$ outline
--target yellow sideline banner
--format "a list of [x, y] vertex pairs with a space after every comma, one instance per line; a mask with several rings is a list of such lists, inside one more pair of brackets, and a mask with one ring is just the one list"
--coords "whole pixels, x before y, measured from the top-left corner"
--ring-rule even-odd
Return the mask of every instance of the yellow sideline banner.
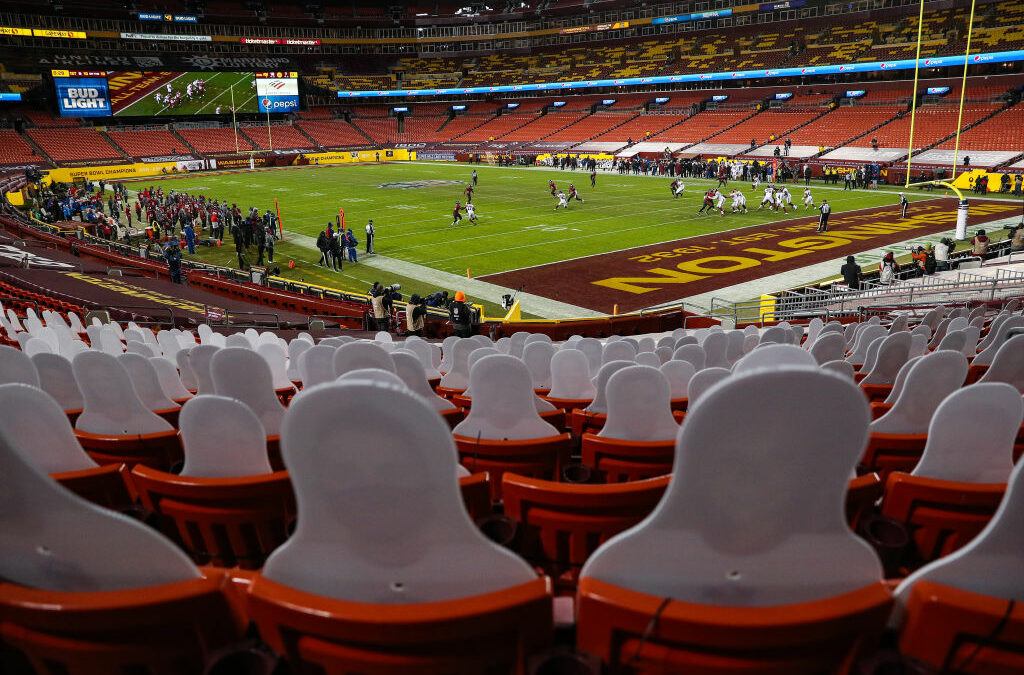
[[385, 149], [381, 150], [351, 151], [343, 151], [316, 153], [311, 153], [303, 155], [312, 163], [325, 164], [367, 162], [383, 161], [408, 161], [416, 159], [416, 152], [405, 149]]
[[[992, 172], [982, 169], [974, 169], [972, 170], [967, 170], [957, 176], [953, 183], [953, 185], [962, 190], [973, 190], [976, 181], [984, 176], [988, 175], [988, 192], [999, 192], [1001, 187], [1001, 179], [1004, 174]], [[1012, 190], [1014, 183], [1014, 174], [1010, 174], [1011, 181], [1010, 185]]]
[[141, 163], [103, 166], [94, 166], [50, 169], [46, 175], [46, 182], [72, 182], [77, 178], [86, 178], [92, 180], [130, 178], [140, 176], [157, 176], [177, 173], [177, 164], [173, 162], [161, 162], [159, 163]]

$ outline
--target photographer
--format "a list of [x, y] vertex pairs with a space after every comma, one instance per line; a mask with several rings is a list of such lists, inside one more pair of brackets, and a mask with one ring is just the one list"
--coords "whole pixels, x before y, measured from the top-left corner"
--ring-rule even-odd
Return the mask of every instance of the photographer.
[[471, 309], [465, 302], [465, 295], [461, 290], [455, 293], [455, 299], [451, 304], [449, 309], [450, 319], [454, 328], [453, 334], [458, 337], [470, 337], [473, 333], [472, 323], [473, 321], [473, 314]]
[[955, 247], [955, 243], [950, 237], [944, 237], [934, 246], [934, 255], [936, 262], [936, 270], [941, 271], [950, 269], [949, 255], [952, 253]]
[[414, 293], [411, 297], [406, 309], [407, 332], [407, 336], [413, 335], [422, 337], [427, 312], [425, 299]]
[[371, 302], [373, 310], [373, 317], [376, 323], [377, 331], [389, 332], [391, 313], [393, 306], [392, 293], [400, 288], [400, 284], [395, 284], [385, 287], [378, 282], [374, 282], [371, 292]]

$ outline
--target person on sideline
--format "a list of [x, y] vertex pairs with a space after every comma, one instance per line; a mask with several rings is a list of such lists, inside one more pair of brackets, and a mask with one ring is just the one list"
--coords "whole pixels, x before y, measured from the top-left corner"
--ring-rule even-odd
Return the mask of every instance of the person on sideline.
[[856, 264], [853, 254], [846, 257], [846, 263], [841, 267], [841, 271], [844, 281], [851, 291], [855, 291], [860, 290], [860, 283], [862, 278], [862, 274], [860, 266]]
[[472, 311], [465, 302], [465, 294], [461, 291], [456, 292], [454, 300], [449, 308], [450, 319], [454, 328], [453, 334], [458, 337], [469, 337], [473, 334], [472, 327]]

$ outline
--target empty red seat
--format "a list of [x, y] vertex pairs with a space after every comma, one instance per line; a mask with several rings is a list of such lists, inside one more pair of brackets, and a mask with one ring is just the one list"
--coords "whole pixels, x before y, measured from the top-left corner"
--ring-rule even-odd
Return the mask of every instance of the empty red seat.
[[182, 459], [181, 445], [176, 430], [145, 434], [118, 436], [87, 433], [76, 429], [75, 435], [79, 442], [90, 457], [99, 464], [126, 464], [130, 468], [140, 464], [162, 471], [168, 471]]
[[675, 440], [665, 441], [628, 441], [603, 437], [589, 433], [582, 436], [581, 450], [583, 463], [600, 471], [606, 476], [606, 482], [613, 483], [640, 480], [671, 473], [675, 454]]
[[49, 474], [52, 478], [77, 495], [94, 503], [118, 511], [127, 511], [135, 505], [137, 494], [129, 476], [130, 468], [124, 464], [106, 464], [95, 468]]
[[611, 537], [643, 520], [660, 501], [669, 482], [669, 476], [612, 485], [583, 485], [559, 483], [507, 473], [502, 478], [505, 515], [522, 523], [519, 551], [532, 564], [541, 567], [556, 581], [574, 588], [579, 571], [590, 554]]
[[239, 566], [245, 569], [258, 569], [269, 554], [287, 538], [289, 527], [295, 517], [294, 496], [287, 472], [228, 478], [205, 478], [180, 476], [136, 465], [131, 477], [139, 492], [142, 505], [157, 515], [160, 529], [179, 544], [199, 563], [223, 567]]
[[565, 433], [556, 436], [518, 441], [509, 441], [478, 439], [455, 435], [454, 438], [459, 455], [459, 462], [472, 473], [486, 471], [491, 477], [491, 494], [494, 502], [502, 499], [501, 480], [505, 472], [548, 480], [555, 480], [560, 475], [561, 469], [568, 461], [574, 444], [570, 435]]

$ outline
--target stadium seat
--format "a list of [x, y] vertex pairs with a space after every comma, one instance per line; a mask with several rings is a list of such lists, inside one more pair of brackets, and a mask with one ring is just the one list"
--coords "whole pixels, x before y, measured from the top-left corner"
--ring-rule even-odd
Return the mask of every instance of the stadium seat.
[[[229, 347], [215, 351], [210, 360], [209, 372], [217, 395], [231, 397], [245, 403], [259, 418], [267, 439], [267, 453], [275, 470], [284, 468], [279, 463], [280, 453], [279, 446], [281, 425], [285, 409], [274, 390], [271, 371], [265, 360], [255, 351], [248, 349]], [[192, 353], [205, 347], [200, 346], [193, 349]]]
[[909, 332], [897, 332], [882, 338], [868, 373], [859, 383], [870, 401], [883, 400], [890, 392], [901, 367], [907, 361], [912, 342], [912, 337]]
[[586, 354], [582, 349], [561, 349], [553, 355], [551, 361], [551, 373], [552, 383], [550, 391], [543, 398], [568, 414], [574, 409], [582, 409], [591, 403], [596, 395], [596, 388], [591, 379], [590, 363]]
[[84, 404], [83, 397], [75, 381], [70, 361], [60, 354], [37, 354], [31, 357], [39, 378], [40, 388], [56, 400], [68, 416], [69, 420], [73, 423], [80, 414]]
[[574, 589], [579, 572], [589, 555], [611, 537], [635, 525], [647, 517], [661, 499], [669, 482], [669, 475], [613, 485], [583, 485], [560, 483], [505, 472], [502, 487], [505, 515], [519, 522], [521, 529], [517, 548], [528, 562], [543, 569], [561, 590]]
[[437, 394], [449, 398], [463, 392], [468, 388], [470, 371], [468, 365], [469, 354], [476, 349], [482, 348], [481, 344], [471, 338], [458, 338], [450, 345], [451, 359], [448, 363], [442, 362], [441, 371], [444, 373], [437, 388]]
[[161, 388], [166, 396], [180, 406], [194, 396], [185, 386], [173, 362], [165, 356], [154, 357], [148, 358], [156, 372]]
[[910, 369], [896, 401], [886, 413], [871, 423], [871, 436], [862, 461], [868, 470], [878, 472], [884, 481], [892, 471], [910, 471], [917, 463], [924, 449], [928, 436], [928, 427], [935, 411], [946, 397], [961, 386], [967, 373], [967, 361], [960, 352], [945, 350], [935, 352], [916, 361]]
[[891, 622], [900, 631], [899, 648], [903, 654], [938, 669], [956, 666], [956, 672], [1009, 674], [1020, 671], [1024, 664], [1024, 618], [1019, 607], [1023, 578], [1019, 557], [1024, 529], [1024, 484], [1021, 477], [1024, 466], [1019, 464], [1011, 475], [1005, 496], [995, 514], [982, 532], [961, 549], [918, 570], [905, 579], [895, 590], [896, 605]]
[[287, 353], [284, 347], [276, 343], [264, 343], [257, 346], [256, 351], [266, 362], [271, 371], [273, 389], [283, 405], [287, 405], [289, 401], [296, 392], [296, 388], [289, 378], [288, 373]]
[[[329, 672], [393, 673], [398, 670], [433, 673], [524, 670], [527, 657], [550, 643], [552, 627], [551, 582], [537, 576], [523, 560], [487, 540], [470, 520], [455, 482], [456, 454], [448, 430], [432, 409], [402, 387], [352, 380], [324, 386], [294, 399], [284, 424], [282, 448], [296, 491], [300, 516], [295, 534], [272, 554], [250, 588], [247, 607], [263, 638], [297, 670], [316, 668]], [[345, 452], [321, 453], [324, 442], [335, 435], [337, 419], [372, 418], [376, 424], [355, 425], [348, 434]], [[332, 572], [340, 567], [349, 571], [344, 576]]]
[[137, 394], [144, 405], [153, 412], [167, 421], [177, 429], [180, 406], [168, 397], [164, 392], [155, 369], [147, 356], [135, 353], [125, 353], [116, 357], [128, 373]]
[[[676, 469], [664, 497], [651, 517], [601, 546], [584, 565], [579, 584], [577, 644], [614, 670], [625, 667], [641, 672], [752, 672], [799, 673], [838, 672], [872, 647], [885, 624], [892, 603], [877, 555], [850, 530], [843, 516], [843, 496], [851, 472], [867, 436], [867, 401], [852, 382], [806, 368], [749, 371], [710, 391], [688, 415], [677, 442]], [[803, 403], [832, 411], [829, 416], [808, 418]], [[788, 429], [784, 436], [759, 433], [768, 427]]]
[[[949, 554], [968, 542], [984, 528], [1001, 501], [1006, 483], [1013, 468], [1012, 449], [1024, 408], [1019, 392], [1007, 384], [979, 384], [956, 391], [944, 400], [933, 416], [923, 457], [910, 474], [895, 472], [888, 476], [881, 514], [905, 523], [914, 543], [915, 561], [927, 562]], [[983, 424], [948, 425], [949, 419], [984, 420]]]
[[[628, 360], [614, 358], [604, 363], [593, 380], [596, 391], [594, 398], [586, 408], [573, 410], [570, 416], [570, 424], [573, 435], [578, 437], [586, 433], [597, 433], [603, 426], [607, 417], [606, 387], [610, 377], [619, 370], [635, 365], [634, 356], [629, 356]], [[616, 342], [608, 346], [623, 344], [627, 351], [620, 356], [628, 356], [631, 348], [628, 344]]]
[[336, 349], [330, 345], [320, 344], [306, 350], [300, 357], [299, 368], [304, 390], [322, 383], [331, 381], [335, 379], [333, 362]]
[[521, 361], [511, 356], [498, 354], [486, 356], [475, 363], [470, 374], [470, 387], [478, 390], [468, 416], [452, 430], [462, 465], [472, 472], [487, 471], [491, 477], [492, 496], [495, 501], [501, 500], [501, 477], [506, 471], [552, 480], [556, 478], [568, 460], [573, 443], [569, 434], [561, 434], [537, 412], [529, 371]]

